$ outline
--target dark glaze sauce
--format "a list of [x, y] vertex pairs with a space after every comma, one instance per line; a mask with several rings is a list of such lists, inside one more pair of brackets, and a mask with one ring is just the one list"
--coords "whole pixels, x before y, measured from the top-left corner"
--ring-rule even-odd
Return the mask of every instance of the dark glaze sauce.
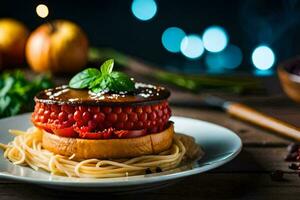
[[85, 89], [81, 90], [77, 89], [72, 89], [65, 85], [50, 89], [42, 91], [35, 96], [35, 101], [48, 104], [53, 104], [84, 105], [129, 105], [133, 105], [154, 104], [163, 100], [166, 100], [170, 95], [170, 91], [162, 87], [139, 83], [135, 84], [136, 89], [134, 92], [126, 94], [118, 93], [111, 94], [111, 93], [100, 94], [96, 94], [89, 91]]

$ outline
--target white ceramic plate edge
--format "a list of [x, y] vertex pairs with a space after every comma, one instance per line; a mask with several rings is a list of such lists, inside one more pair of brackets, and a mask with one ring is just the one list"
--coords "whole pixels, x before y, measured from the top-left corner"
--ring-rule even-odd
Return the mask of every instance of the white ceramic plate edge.
[[[173, 119], [177, 119], [192, 120], [203, 122], [210, 125], [229, 131], [234, 135], [239, 143], [238, 149], [230, 154], [227, 155], [224, 159], [220, 160], [212, 165], [206, 165], [198, 167], [188, 170], [171, 174], [164, 175], [144, 176], [137, 176], [129, 177], [128, 179], [124, 178], [115, 181], [109, 180], [111, 181], [97, 181], [97, 179], [88, 179], [68, 178], [64, 178], [56, 180], [46, 179], [36, 179], [29, 177], [16, 176], [5, 172], [4, 173], [0, 171], [0, 178], [4, 178], [14, 180], [36, 184], [51, 185], [55, 186], [65, 185], [73, 187], [101, 187], [126, 186], [130, 186], [142, 184], [149, 184], [158, 182], [162, 182], [170, 180], [177, 179], [208, 171], [209, 170], [214, 169], [230, 161], [236, 157], [240, 152], [242, 148], [242, 143], [239, 137], [234, 133], [228, 129], [224, 127], [208, 122], [190, 118], [180, 117], [174, 116]], [[17, 117], [26, 117], [30, 114], [24, 114]], [[2, 120], [9, 120], [15, 117], [9, 117]], [[1, 152], [0, 156], [2, 156]]]

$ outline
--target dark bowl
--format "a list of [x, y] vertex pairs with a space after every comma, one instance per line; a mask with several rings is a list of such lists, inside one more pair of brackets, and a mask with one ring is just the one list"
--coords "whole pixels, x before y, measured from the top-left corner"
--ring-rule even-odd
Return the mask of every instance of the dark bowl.
[[290, 59], [279, 64], [278, 69], [278, 75], [283, 89], [288, 96], [293, 100], [298, 103], [300, 103], [300, 57], [296, 57], [291, 59]]

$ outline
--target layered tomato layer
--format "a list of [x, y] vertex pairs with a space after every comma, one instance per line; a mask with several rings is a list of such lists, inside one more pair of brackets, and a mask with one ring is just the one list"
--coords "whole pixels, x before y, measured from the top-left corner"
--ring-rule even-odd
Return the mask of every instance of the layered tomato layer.
[[32, 117], [32, 122], [37, 126], [51, 133], [66, 137], [75, 137], [91, 139], [130, 138], [163, 131], [168, 124], [169, 119], [171, 115], [171, 110], [166, 99], [156, 104], [139, 106], [88, 106], [80, 105], [82, 106], [50, 104], [36, 102], [35, 108]]

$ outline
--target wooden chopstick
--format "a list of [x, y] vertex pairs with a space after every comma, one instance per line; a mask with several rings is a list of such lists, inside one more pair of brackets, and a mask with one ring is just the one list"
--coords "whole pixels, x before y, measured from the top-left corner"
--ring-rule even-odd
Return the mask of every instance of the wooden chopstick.
[[248, 122], [261, 127], [275, 132], [283, 136], [291, 138], [300, 141], [300, 129], [290, 124], [262, 113], [251, 108], [246, 105], [240, 103], [230, 102], [225, 107], [226, 111], [232, 116], [237, 118]]

